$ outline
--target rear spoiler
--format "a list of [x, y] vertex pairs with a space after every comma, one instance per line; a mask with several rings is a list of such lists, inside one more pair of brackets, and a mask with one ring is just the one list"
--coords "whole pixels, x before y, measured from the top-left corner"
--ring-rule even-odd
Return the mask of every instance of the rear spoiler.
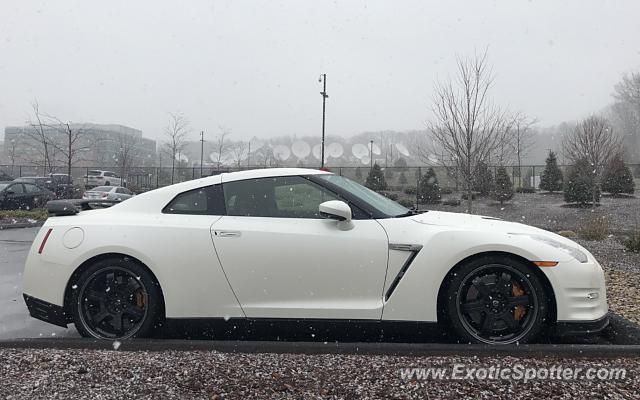
[[96, 208], [91, 206], [92, 204], [102, 206], [100, 207], [109, 206], [113, 206], [111, 205], [121, 202], [116, 200], [102, 200], [71, 199], [67, 200], [52, 200], [47, 202], [46, 207], [50, 216], [66, 216], [78, 214], [81, 211], [90, 210]]

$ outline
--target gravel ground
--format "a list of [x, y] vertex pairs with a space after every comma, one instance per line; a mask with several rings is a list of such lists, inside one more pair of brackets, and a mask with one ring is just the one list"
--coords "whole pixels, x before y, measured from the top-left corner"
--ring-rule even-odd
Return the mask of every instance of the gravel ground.
[[[409, 399], [439, 398], [462, 399], [479, 399], [545, 398], [552, 399], [595, 398], [619, 399], [640, 397], [640, 385], [635, 381], [640, 374], [640, 365], [635, 358], [607, 359], [572, 359], [552, 358], [522, 359], [511, 357], [418, 357], [274, 354], [233, 354], [213, 352], [147, 352], [31, 350], [0, 349], [1, 366], [0, 397], [8, 399], [70, 398], [79, 399], [130, 399], [135, 398], [192, 399], [272, 399], [276, 398], [297, 399], [303, 398], [332, 399], [377, 399], [386, 398]], [[400, 369], [416, 367], [450, 367], [458, 363], [478, 367], [500, 366], [511, 367], [520, 362], [527, 368], [549, 367], [556, 364], [565, 367], [601, 367], [627, 368], [624, 379], [602, 381], [572, 380], [536, 380], [525, 383], [521, 381], [465, 379], [461, 380], [414, 380], [400, 378]]]
[[[566, 207], [561, 193], [548, 194], [540, 193], [533, 194], [516, 194], [511, 201], [501, 206], [495, 201], [485, 198], [474, 201], [474, 214], [486, 215], [500, 218], [510, 221], [520, 222], [553, 231], [566, 230], [577, 231], [582, 224], [595, 213], [607, 216], [610, 222], [610, 227], [614, 232], [627, 231], [640, 226], [640, 198], [620, 198], [602, 197], [600, 206], [594, 211], [589, 208], [582, 208]], [[435, 210], [455, 212], [465, 212], [467, 205], [463, 202], [460, 206], [447, 206], [442, 204], [421, 206], [421, 208]], [[443, 199], [456, 196], [453, 195], [444, 195]]]

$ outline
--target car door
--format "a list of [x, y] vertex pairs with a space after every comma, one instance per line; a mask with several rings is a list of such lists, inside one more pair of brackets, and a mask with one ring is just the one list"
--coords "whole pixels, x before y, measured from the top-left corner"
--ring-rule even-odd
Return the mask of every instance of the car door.
[[355, 217], [350, 223], [321, 218], [317, 207], [324, 201], [340, 199], [332, 192], [300, 176], [288, 176], [223, 182], [226, 214], [212, 225], [212, 237], [220, 262], [247, 317], [260, 318], [380, 319], [383, 305], [382, 296], [388, 256], [388, 241], [385, 231], [377, 221], [363, 216], [363, 211], [355, 210]]
[[36, 208], [39, 206], [44, 204], [44, 200], [43, 198], [44, 194], [36, 185], [29, 183], [22, 183], [25, 190], [25, 200], [28, 204], [28, 207], [32, 208]]
[[7, 209], [19, 209], [26, 208], [29, 206], [28, 202], [25, 202], [25, 192], [22, 183], [13, 183], [7, 187], [6, 192], [6, 198], [5, 203], [8, 204]]

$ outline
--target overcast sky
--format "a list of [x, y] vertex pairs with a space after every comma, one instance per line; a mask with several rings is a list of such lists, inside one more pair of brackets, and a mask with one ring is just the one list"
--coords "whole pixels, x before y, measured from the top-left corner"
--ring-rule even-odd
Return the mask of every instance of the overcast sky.
[[235, 138], [320, 134], [321, 112], [319, 73], [328, 74], [327, 134], [350, 135], [364, 131], [422, 129], [428, 117], [434, 80], [445, 78], [454, 72], [455, 55], [469, 55], [488, 46], [496, 80], [493, 93], [496, 103], [539, 117], [542, 126], [580, 118], [609, 104], [613, 86], [624, 72], [640, 69], [640, 1], [626, 1], [370, 1], [102, 1], [60, 1], [0, 0], [0, 127], [23, 124], [28, 116], [31, 101], [37, 97], [42, 110], [74, 122], [118, 123], [143, 130], [145, 135], [160, 140], [169, 112], [180, 111], [191, 121], [194, 140], [201, 129], [213, 137], [220, 124], [231, 129]]

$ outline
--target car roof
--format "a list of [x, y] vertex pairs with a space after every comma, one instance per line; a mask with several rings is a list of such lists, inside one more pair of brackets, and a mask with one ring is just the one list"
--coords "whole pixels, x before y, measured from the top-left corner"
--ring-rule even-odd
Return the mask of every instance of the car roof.
[[108, 209], [117, 212], [124, 211], [128, 212], [153, 213], [158, 212], [172, 199], [178, 194], [190, 190], [221, 183], [251, 179], [283, 176], [310, 175], [331, 174], [331, 172], [324, 171], [316, 169], [294, 168], [265, 168], [225, 173], [183, 182], [153, 190], [137, 195], [126, 202], [120, 203]]

